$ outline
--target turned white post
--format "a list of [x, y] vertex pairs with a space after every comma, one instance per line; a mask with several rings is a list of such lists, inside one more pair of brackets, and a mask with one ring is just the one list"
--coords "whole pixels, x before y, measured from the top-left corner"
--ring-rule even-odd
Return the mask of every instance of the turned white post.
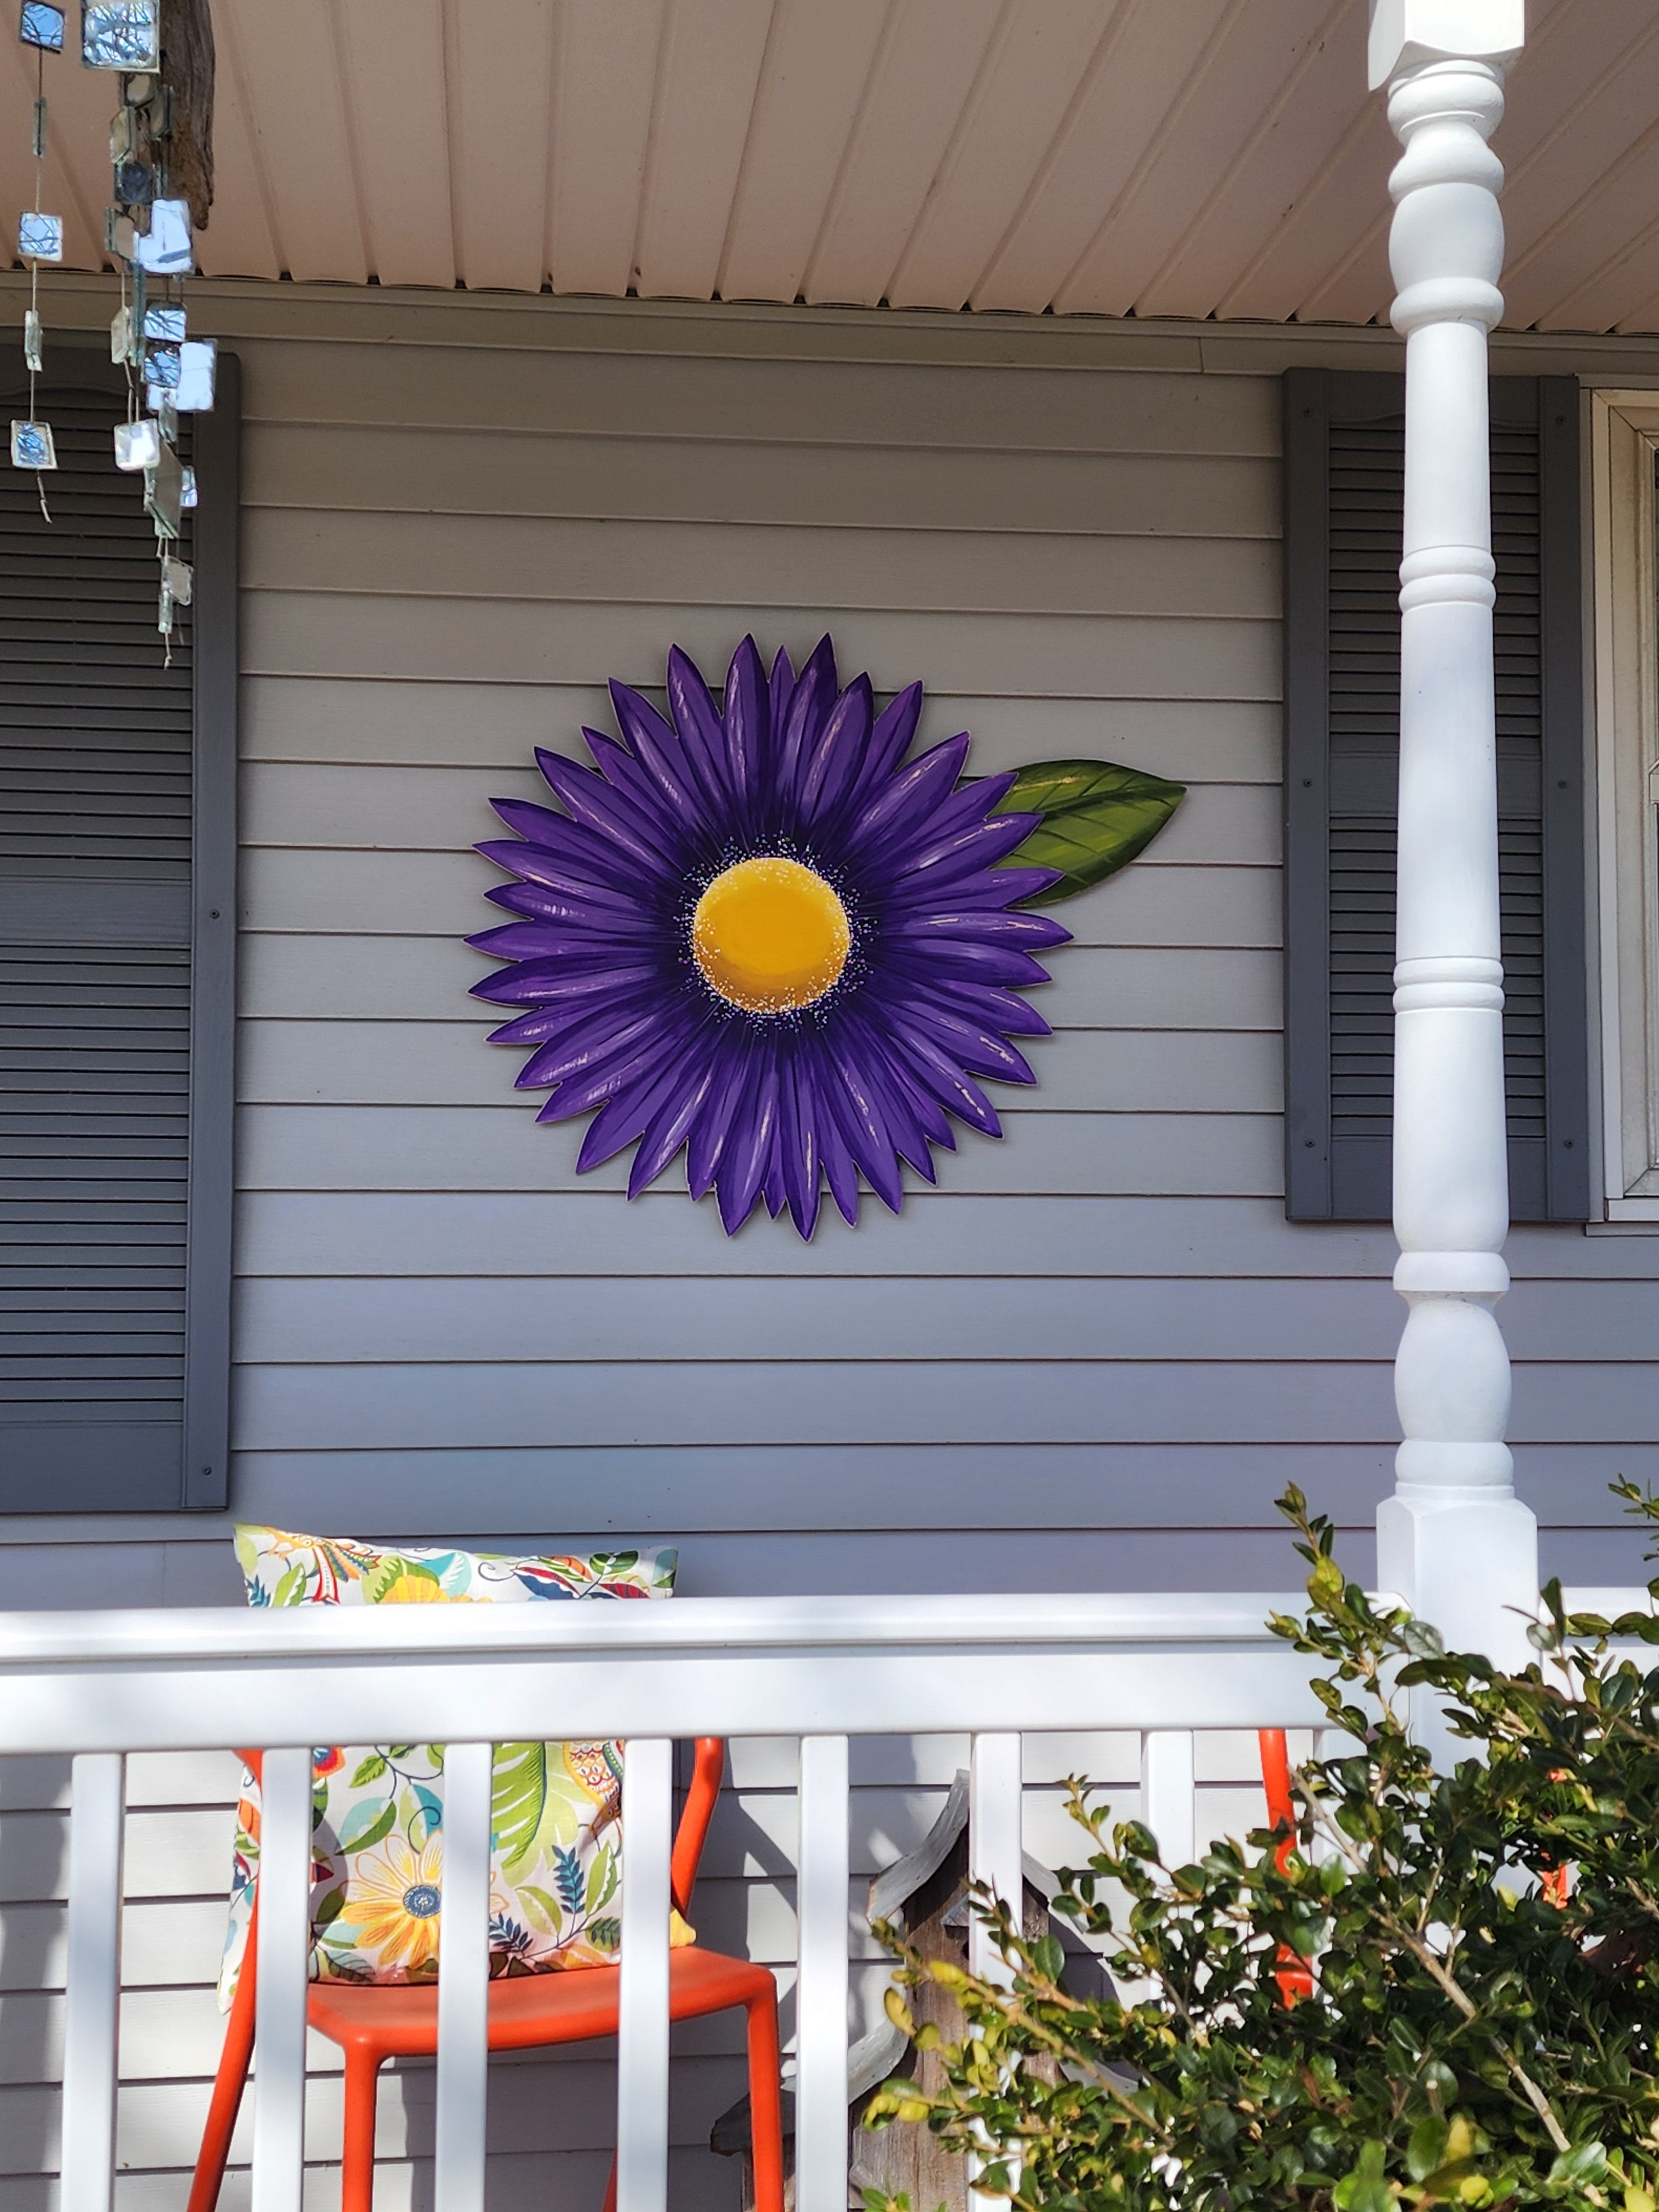
[[1522, 43], [1522, 0], [1372, 0], [1370, 83], [1389, 85], [1389, 119], [1405, 151], [1391, 175], [1393, 323], [1407, 340], [1394, 1121], [1394, 1219], [1401, 1254], [1394, 1279], [1409, 1310], [1395, 1368], [1401, 1431], [1395, 1492], [1378, 1510], [1378, 1585], [1399, 1592], [1454, 1645], [1517, 1662], [1529, 1655], [1516, 1607], [1532, 1608], [1537, 1595], [1536, 1521], [1513, 1493], [1511, 1455], [1504, 1442], [1510, 1401], [1509, 1362], [1493, 1308], [1510, 1281], [1502, 1253], [1508, 1226], [1493, 674], [1486, 334], [1502, 315], [1501, 164], [1486, 143], [1503, 113], [1503, 72]]

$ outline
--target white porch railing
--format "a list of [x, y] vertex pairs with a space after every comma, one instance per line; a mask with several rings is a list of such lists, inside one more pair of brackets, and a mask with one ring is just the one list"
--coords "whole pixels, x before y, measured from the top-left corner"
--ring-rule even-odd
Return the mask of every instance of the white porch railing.
[[676, 1600], [672, 1604], [15, 1614], [0, 1617], [0, 1753], [73, 1753], [62, 2212], [110, 2212], [113, 2170], [125, 1754], [264, 1746], [252, 2212], [301, 2212], [303, 2157], [312, 1745], [333, 1741], [441, 1741], [448, 1747], [435, 2168], [438, 2212], [480, 2212], [483, 2203], [489, 1742], [557, 1735], [625, 1738], [623, 1936], [617, 2099], [619, 2212], [661, 2212], [666, 2202], [668, 2124], [668, 1917], [672, 1740], [702, 1735], [799, 1738], [797, 2139], [799, 2212], [845, 2212], [849, 1923], [848, 1737], [970, 1735], [974, 1870], [1007, 1899], [1020, 1893], [1022, 1734], [1140, 1731], [1143, 1815], [1179, 1856], [1191, 1852], [1195, 1824], [1193, 1732], [1317, 1725], [1305, 1662], [1262, 1627], [1267, 1609], [1298, 1601], [1253, 1595]]

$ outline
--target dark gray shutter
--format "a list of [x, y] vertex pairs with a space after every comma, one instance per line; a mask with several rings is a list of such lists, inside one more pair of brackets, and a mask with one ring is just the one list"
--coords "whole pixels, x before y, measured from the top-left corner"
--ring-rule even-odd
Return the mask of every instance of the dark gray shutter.
[[[1387, 1220], [1390, 1212], [1394, 899], [1399, 697], [1398, 567], [1401, 532], [1403, 386], [1397, 376], [1294, 370], [1285, 378], [1286, 1134], [1286, 1208], [1292, 1219]], [[1589, 1217], [1577, 388], [1571, 380], [1500, 377], [1491, 385], [1500, 858], [1511, 1212], [1520, 1221], [1580, 1221]]]
[[[217, 408], [191, 425], [201, 502], [185, 553], [196, 562], [196, 591], [167, 667], [156, 626], [156, 547], [137, 481], [114, 470], [112, 429], [126, 409], [126, 383], [91, 350], [52, 343], [35, 410], [54, 428], [59, 467], [45, 479], [52, 520], [41, 515], [33, 476], [0, 465], [0, 1511], [146, 1510], [222, 1505], [227, 1481], [235, 770], [237, 363], [221, 356]], [[26, 386], [3, 396], [7, 417], [26, 410]]]

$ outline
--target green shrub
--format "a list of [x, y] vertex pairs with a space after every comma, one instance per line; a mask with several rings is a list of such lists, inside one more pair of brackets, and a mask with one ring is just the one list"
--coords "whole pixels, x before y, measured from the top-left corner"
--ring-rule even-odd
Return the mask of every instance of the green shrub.
[[[1145, 1826], [1118, 1822], [1072, 1784], [1072, 1812], [1091, 1839], [1087, 1865], [1066, 1874], [1059, 1907], [1090, 1933], [1117, 1987], [1117, 2001], [1078, 2001], [1061, 1989], [1059, 1942], [1020, 1942], [1003, 1911], [992, 1916], [1014, 1980], [1006, 1990], [902, 1951], [896, 1982], [942, 1981], [962, 2005], [963, 2038], [939, 2049], [943, 2085], [931, 2096], [902, 2078], [885, 2085], [869, 2123], [918, 2122], [985, 2160], [980, 2191], [1061, 2212], [1379, 2212], [1445, 2202], [1483, 2212], [1538, 2204], [1655, 2212], [1659, 2140], [1659, 1676], [1612, 1640], [1659, 1644], [1659, 1618], [1565, 1619], [1559, 1584], [1547, 1587], [1531, 1637], [1540, 1659], [1518, 1675], [1443, 1650], [1434, 1631], [1402, 1612], [1377, 1613], [1335, 1565], [1331, 1528], [1292, 1488], [1281, 1502], [1310, 1568], [1307, 1619], [1273, 1618], [1272, 1629], [1323, 1668], [1315, 1689], [1347, 1755], [1313, 1761], [1293, 1777], [1294, 1826], [1218, 1844], [1193, 1866], [1166, 1867]], [[1442, 1774], [1407, 1731], [1404, 1692], [1419, 1684], [1438, 1698], [1473, 1754]], [[1659, 1506], [1620, 1485], [1636, 1513], [1659, 1521]], [[898, 1987], [888, 2004], [902, 2026], [909, 2018]]]

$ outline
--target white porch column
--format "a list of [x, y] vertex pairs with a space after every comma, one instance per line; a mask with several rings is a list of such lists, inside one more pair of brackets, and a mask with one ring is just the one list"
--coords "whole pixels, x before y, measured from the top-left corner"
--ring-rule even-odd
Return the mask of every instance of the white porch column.
[[1398, 1591], [1453, 1644], [1518, 1662], [1530, 1656], [1513, 1607], [1533, 1608], [1537, 1595], [1536, 1522], [1513, 1494], [1511, 1455], [1504, 1441], [1510, 1402], [1509, 1363], [1493, 1308], [1510, 1280], [1501, 1254], [1508, 1227], [1494, 718], [1486, 334], [1502, 313], [1501, 164], [1486, 143], [1503, 113], [1503, 73], [1522, 44], [1523, 0], [1371, 0], [1370, 83], [1389, 85], [1389, 119], [1405, 150], [1390, 179], [1395, 325], [1407, 338], [1394, 1132], [1394, 1219], [1401, 1255], [1394, 1279], [1409, 1310], [1395, 1364], [1395, 1397], [1404, 1437], [1396, 1458], [1396, 1490], [1378, 1511], [1378, 1585]]

